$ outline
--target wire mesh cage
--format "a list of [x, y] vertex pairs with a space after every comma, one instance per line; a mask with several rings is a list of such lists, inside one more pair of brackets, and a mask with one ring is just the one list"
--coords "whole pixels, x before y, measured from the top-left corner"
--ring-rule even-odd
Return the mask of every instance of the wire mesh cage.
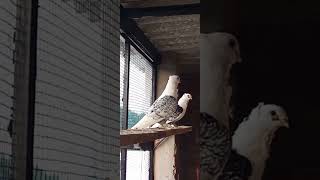
[[14, 99], [14, 83], [15, 69], [14, 62], [15, 44], [14, 37], [16, 29], [15, 27], [16, 23], [16, 17], [17, 5], [15, 0], [2, 0], [0, 3], [0, 179], [5, 180], [13, 179], [14, 161], [12, 148], [14, 145], [12, 138], [14, 134], [12, 130], [13, 121], [14, 121], [13, 115]]
[[120, 125], [120, 129], [127, 129], [126, 116], [126, 107], [125, 106], [127, 102], [125, 101], [127, 100], [126, 97], [128, 85], [127, 76], [128, 78], [128, 63], [126, 57], [128, 54], [126, 51], [126, 49], [125, 44], [126, 46], [125, 40], [121, 35], [120, 38], [120, 121], [121, 121]]
[[33, 179], [74, 179], [78, 180], [97, 179], [118, 179], [119, 171], [119, 68], [119, 0], [113, 0], [105, 1], [101, 0], [40, 0], [39, 4], [37, 48], [37, 70], [35, 108], [34, 145], [34, 166]]

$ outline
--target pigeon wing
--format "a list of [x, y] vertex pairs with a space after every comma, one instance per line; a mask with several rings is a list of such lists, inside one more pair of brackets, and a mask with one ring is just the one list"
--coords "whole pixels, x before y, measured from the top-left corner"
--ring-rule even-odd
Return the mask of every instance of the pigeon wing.
[[134, 126], [131, 128], [146, 128], [151, 126], [163, 120], [166, 120], [175, 112], [177, 104], [177, 100], [175, 97], [171, 96], [164, 96], [155, 101], [149, 109], [149, 112]]
[[249, 160], [245, 157], [237, 153], [236, 151], [232, 150], [232, 151], [227, 162], [221, 175], [219, 178], [219, 180], [248, 180], [252, 172], [252, 166]]
[[154, 104], [152, 110], [151, 108], [151, 113], [155, 113], [159, 116], [165, 119], [167, 119], [172, 116], [176, 112], [177, 104], [178, 103], [176, 98], [172, 96], [164, 96], [155, 103]]
[[210, 115], [206, 113], [202, 112], [200, 115], [200, 168], [202, 176], [206, 179], [217, 179], [221, 173], [228, 159], [232, 146], [230, 134], [228, 129], [218, 123], [217, 119]]

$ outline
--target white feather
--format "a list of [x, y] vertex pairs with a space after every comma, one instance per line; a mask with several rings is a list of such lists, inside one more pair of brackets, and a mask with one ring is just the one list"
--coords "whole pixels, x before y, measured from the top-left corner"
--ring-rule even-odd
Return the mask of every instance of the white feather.
[[160, 96], [157, 98], [159, 99], [166, 95], [173, 96], [176, 98], [178, 98], [178, 84], [180, 83], [180, 79], [179, 76], [175, 75], [171, 75], [171, 77], [170, 75], [168, 81], [164, 90]]

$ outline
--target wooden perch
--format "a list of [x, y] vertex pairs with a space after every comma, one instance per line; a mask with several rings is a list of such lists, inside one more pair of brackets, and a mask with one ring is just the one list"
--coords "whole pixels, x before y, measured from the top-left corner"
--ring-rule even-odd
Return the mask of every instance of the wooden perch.
[[172, 128], [168, 128], [140, 129], [133, 129], [121, 130], [120, 135], [120, 146], [126, 146], [139, 143], [143, 143], [152, 141], [173, 135], [183, 134], [192, 131], [192, 127], [190, 126], [180, 126], [178, 127]]

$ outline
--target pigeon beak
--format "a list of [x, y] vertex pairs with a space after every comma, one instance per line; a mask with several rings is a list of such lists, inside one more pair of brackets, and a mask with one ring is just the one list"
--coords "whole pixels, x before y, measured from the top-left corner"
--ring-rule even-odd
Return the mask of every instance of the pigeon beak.
[[284, 119], [283, 122], [283, 126], [287, 128], [290, 128], [289, 121], [288, 123], [288, 119]]

